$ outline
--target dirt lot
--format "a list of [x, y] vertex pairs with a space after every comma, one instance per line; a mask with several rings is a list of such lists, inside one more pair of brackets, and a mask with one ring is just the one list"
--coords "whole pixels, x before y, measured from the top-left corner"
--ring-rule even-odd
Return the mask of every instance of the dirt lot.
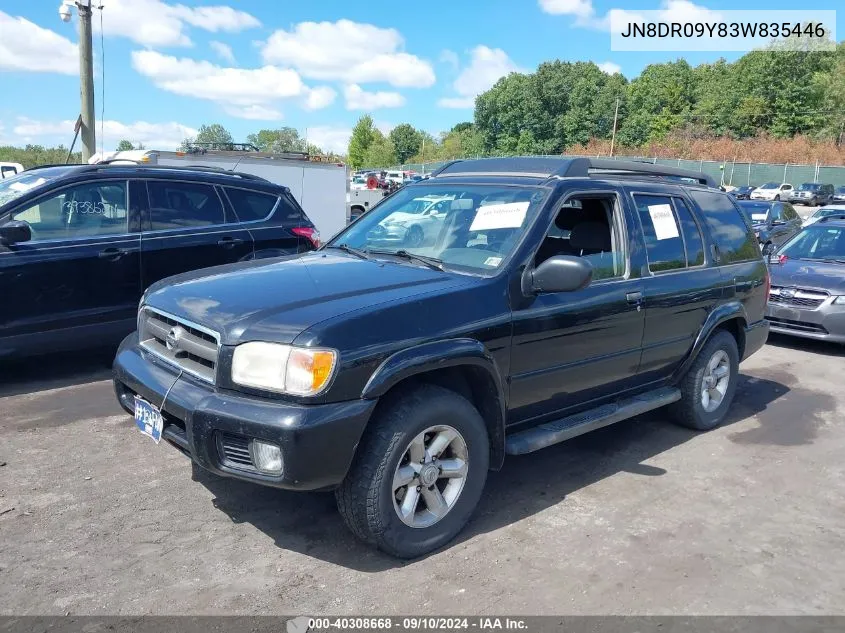
[[528, 456], [509, 459], [503, 472], [492, 474], [478, 514], [457, 541], [444, 550], [412, 563], [400, 563], [360, 545], [343, 527], [330, 494], [295, 495], [192, 473], [190, 462], [166, 444], [157, 446], [137, 432], [113, 399], [109, 377], [109, 354], [98, 355], [80, 367], [68, 356], [3, 366], [0, 394], [0, 530], [0, 612], [7, 614], [211, 614], [440, 613], [589, 614], [845, 614], [845, 436], [844, 349], [776, 339], [743, 365], [735, 406], [726, 425], [712, 433], [698, 434], [669, 425], [660, 411]]

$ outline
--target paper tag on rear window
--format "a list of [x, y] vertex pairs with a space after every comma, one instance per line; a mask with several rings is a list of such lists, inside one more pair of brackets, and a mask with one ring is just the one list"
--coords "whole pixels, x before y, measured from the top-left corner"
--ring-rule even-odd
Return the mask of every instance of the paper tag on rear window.
[[670, 205], [665, 204], [659, 205], [649, 205], [648, 210], [654, 227], [657, 240], [671, 239], [679, 237], [679, 231]]
[[530, 202], [524, 201], [525, 202], [494, 204], [480, 207], [470, 227], [470, 231], [480, 231], [496, 229], [513, 228], [517, 228], [521, 227], [524, 221]]

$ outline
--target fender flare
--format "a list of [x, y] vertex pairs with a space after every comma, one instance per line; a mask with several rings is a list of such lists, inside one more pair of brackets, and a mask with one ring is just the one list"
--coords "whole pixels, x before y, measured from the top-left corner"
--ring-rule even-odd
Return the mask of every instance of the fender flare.
[[747, 326], [748, 320], [744, 305], [738, 300], [734, 300], [717, 307], [709, 314], [698, 334], [690, 352], [685, 360], [676, 371], [674, 378], [678, 379], [685, 374], [713, 333], [720, 325], [730, 320], [739, 318], [743, 324], [743, 331]]
[[381, 397], [401, 381], [414, 376], [434, 370], [460, 366], [471, 366], [487, 373], [496, 389], [496, 420], [485, 420], [490, 438], [491, 452], [491, 469], [498, 470], [504, 458], [505, 425], [507, 401], [502, 375], [494, 359], [481, 342], [473, 339], [462, 338], [442, 340], [419, 345], [398, 351], [384, 360], [372, 375], [365, 386], [360, 397], [364, 399], [375, 399]]

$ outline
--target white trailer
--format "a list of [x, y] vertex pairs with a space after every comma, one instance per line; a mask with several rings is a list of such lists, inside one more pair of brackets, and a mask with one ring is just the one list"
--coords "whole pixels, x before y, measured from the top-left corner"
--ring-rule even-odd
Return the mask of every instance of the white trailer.
[[0, 179], [10, 178], [24, 171], [24, 166], [18, 163], [4, 162], [0, 162]]
[[188, 167], [192, 166], [217, 168], [253, 174], [287, 187], [320, 232], [322, 241], [326, 241], [346, 226], [348, 219], [346, 200], [348, 184], [346, 174], [346, 168], [343, 164], [317, 161], [303, 154], [272, 154], [250, 151], [203, 150], [190, 152], [172, 151], [132, 150], [119, 152], [109, 152], [93, 156], [89, 162], [128, 162], [155, 165]]

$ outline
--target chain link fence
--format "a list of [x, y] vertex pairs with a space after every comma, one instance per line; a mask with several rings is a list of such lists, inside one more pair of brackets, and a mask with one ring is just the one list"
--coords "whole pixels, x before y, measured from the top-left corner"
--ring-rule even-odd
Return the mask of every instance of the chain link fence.
[[[845, 185], [845, 166], [833, 166], [797, 164], [773, 164], [725, 161], [727, 162], [700, 160], [670, 159], [628, 156], [612, 157], [619, 160], [632, 160], [677, 167], [689, 170], [707, 173], [720, 183], [729, 186], [759, 186], [768, 182], [789, 183], [797, 186], [806, 182], [816, 182], [838, 186]], [[423, 163], [413, 163], [396, 166], [389, 169], [412, 171], [425, 175], [437, 169], [449, 161], [436, 161]], [[465, 158], [481, 158], [480, 155]]]

